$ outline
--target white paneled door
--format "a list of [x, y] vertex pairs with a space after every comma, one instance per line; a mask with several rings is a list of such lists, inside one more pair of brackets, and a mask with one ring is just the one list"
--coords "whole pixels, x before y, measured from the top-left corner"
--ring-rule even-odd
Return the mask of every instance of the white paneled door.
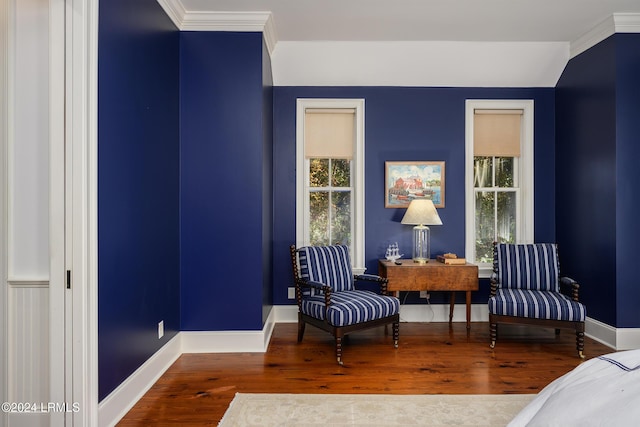
[[51, 85], [50, 114], [51, 119], [50, 188], [50, 298], [51, 402], [59, 405], [50, 414], [51, 426], [97, 426], [98, 385], [97, 380], [97, 36], [98, 0], [50, 0]]

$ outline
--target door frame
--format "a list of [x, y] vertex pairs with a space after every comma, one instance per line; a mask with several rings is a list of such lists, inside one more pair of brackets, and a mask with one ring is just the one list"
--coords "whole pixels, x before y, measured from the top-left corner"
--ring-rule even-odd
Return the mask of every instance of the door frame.
[[[97, 226], [97, 78], [98, 0], [50, 0], [50, 133], [50, 370], [50, 397], [52, 402], [64, 402], [68, 405], [77, 405], [79, 412], [51, 413], [51, 425], [98, 426], [98, 415]], [[67, 289], [67, 270], [71, 271], [71, 289]]]
[[[9, 135], [8, 124], [9, 106], [9, 41], [8, 43], [10, 29], [9, 24], [9, 1], [0, 1], [0, 250], [1, 254], [0, 259], [0, 342], [3, 346], [0, 352], [0, 402], [6, 402], [8, 395], [8, 370], [7, 341], [8, 337], [7, 328], [7, 318], [8, 274], [7, 270], [8, 244], [8, 229], [7, 225], [8, 217], [8, 201], [7, 197], [8, 191], [8, 166], [7, 151]], [[6, 413], [0, 411], [0, 427], [6, 426], [8, 417]]]

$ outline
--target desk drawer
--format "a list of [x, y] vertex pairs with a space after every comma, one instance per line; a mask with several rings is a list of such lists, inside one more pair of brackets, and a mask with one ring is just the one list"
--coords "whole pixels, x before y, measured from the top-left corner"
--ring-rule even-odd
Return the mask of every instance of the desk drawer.
[[409, 268], [405, 268], [401, 269], [388, 269], [386, 276], [389, 282], [388, 281], [387, 291], [403, 291], [416, 290], [418, 276], [419, 276], [418, 272]]

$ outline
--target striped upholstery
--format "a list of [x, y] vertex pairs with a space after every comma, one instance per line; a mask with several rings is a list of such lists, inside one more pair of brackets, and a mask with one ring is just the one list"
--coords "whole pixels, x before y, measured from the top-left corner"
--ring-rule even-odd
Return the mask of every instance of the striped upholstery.
[[499, 288], [539, 290], [559, 292], [558, 282], [559, 270], [557, 252], [557, 246], [553, 244], [513, 244], [497, 243], [494, 250], [494, 267], [498, 276]]
[[397, 314], [399, 310], [399, 301], [396, 297], [379, 295], [370, 291], [356, 290], [354, 286], [354, 278], [349, 257], [348, 247], [343, 245], [331, 246], [309, 246], [298, 249], [298, 258], [301, 279], [311, 283], [328, 285], [332, 288], [331, 303], [327, 309], [325, 305], [325, 299], [322, 293], [315, 292], [305, 295], [302, 299], [300, 308], [302, 313], [321, 320], [327, 320], [329, 324], [339, 327], [357, 324], [383, 318]]
[[523, 317], [542, 319], [547, 319], [569, 321], [585, 321], [586, 313], [586, 309], [584, 305], [578, 302], [572, 300], [563, 294], [558, 292], [503, 288], [504, 289], [498, 289], [495, 296], [489, 299], [489, 314]]
[[494, 267], [498, 285], [496, 295], [490, 298], [488, 303], [490, 314], [553, 320], [572, 321], [584, 321], [586, 316], [586, 309], [584, 305], [559, 292], [559, 266], [557, 252], [557, 246], [553, 244], [511, 244], [497, 243], [494, 249]]
[[349, 290], [351, 291], [336, 292], [331, 294], [331, 304], [326, 312], [327, 319], [325, 319], [325, 304], [323, 296], [315, 296], [304, 298], [302, 302], [301, 309], [302, 313], [306, 314], [318, 319], [327, 320], [329, 324], [339, 327], [351, 325], [391, 316], [399, 312], [399, 301], [396, 297], [379, 295], [370, 291]]
[[349, 254], [349, 250], [347, 246], [343, 245], [334, 245], [332, 246], [308, 246], [299, 249], [298, 254], [301, 278], [306, 281], [318, 282], [330, 286], [334, 292], [338, 292], [350, 290], [354, 290], [354, 281]]

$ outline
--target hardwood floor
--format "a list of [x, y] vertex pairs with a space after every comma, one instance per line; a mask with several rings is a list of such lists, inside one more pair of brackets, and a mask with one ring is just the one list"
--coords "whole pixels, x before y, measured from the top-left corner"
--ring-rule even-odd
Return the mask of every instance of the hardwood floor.
[[[553, 380], [569, 371], [581, 363], [575, 348], [575, 334], [565, 329], [556, 337], [553, 330], [500, 324], [496, 349], [489, 349], [489, 327], [487, 323], [473, 323], [468, 334], [464, 323], [456, 323], [450, 328], [448, 323], [401, 323], [399, 349], [393, 349], [391, 336], [382, 327], [350, 335], [343, 348], [344, 367], [340, 367], [335, 361], [333, 338], [327, 333], [307, 325], [303, 343], [296, 343], [297, 324], [276, 324], [267, 353], [201, 354], [183, 354], [117, 425], [126, 426], [217, 425], [236, 393], [312, 393], [431, 394], [469, 394], [536, 393]], [[589, 338], [585, 338], [585, 360], [614, 351], [612, 349]]]

